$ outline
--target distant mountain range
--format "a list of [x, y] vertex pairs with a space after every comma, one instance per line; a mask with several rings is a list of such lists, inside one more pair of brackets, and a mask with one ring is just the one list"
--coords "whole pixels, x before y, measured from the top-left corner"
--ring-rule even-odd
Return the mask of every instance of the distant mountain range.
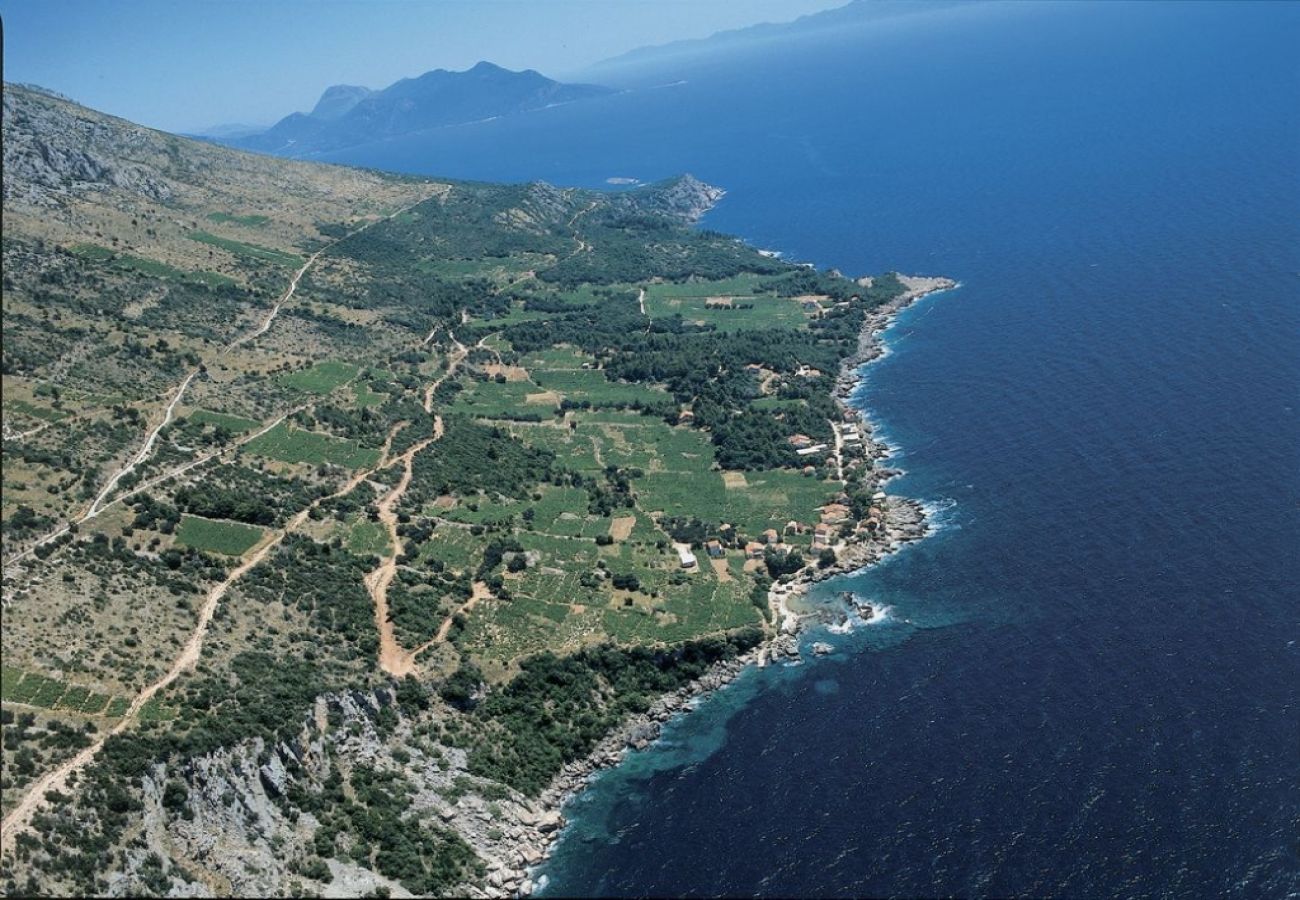
[[670, 75], [675, 67], [735, 50], [777, 43], [795, 38], [897, 18], [938, 11], [977, 2], [981, 0], [854, 0], [843, 6], [805, 15], [785, 23], [762, 23], [737, 29], [717, 32], [705, 38], [680, 40], [664, 44], [645, 46], [582, 68], [579, 77], [595, 77], [610, 84], [622, 87], [641, 84], [646, 77], [653, 79]]
[[251, 134], [208, 133], [205, 137], [240, 148], [299, 158], [438, 127], [461, 124], [520, 113], [608, 94], [612, 89], [590, 84], [567, 84], [552, 80], [533, 70], [513, 71], [482, 61], [464, 73], [438, 69], [413, 78], [401, 80], [380, 91], [361, 86], [336, 85], [326, 89], [310, 113], [292, 113], [268, 129]]

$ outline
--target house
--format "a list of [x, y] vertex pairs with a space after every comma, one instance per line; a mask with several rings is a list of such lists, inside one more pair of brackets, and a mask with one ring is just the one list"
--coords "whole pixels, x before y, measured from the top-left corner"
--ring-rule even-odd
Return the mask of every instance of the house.
[[812, 465], [805, 465], [802, 470], [802, 474], [805, 476], [813, 476], [816, 472], [816, 467]]
[[769, 528], [763, 532], [764, 542], [770, 545], [780, 543], [780, 536], [775, 529]]
[[745, 545], [745, 555], [747, 559], [763, 559], [765, 549], [763, 544], [751, 541]]
[[829, 547], [833, 533], [833, 529], [824, 522], [815, 526], [813, 530], [813, 548], [820, 548]]
[[719, 558], [724, 556], [724, 551], [721, 542], [715, 539], [711, 539], [706, 542], [705, 547], [707, 554], [710, 558]]
[[812, 445], [813, 441], [809, 436], [802, 434], [796, 434], [788, 437], [788, 441], [795, 449], [800, 449], [808, 447]]
[[681, 410], [678, 416], [678, 423], [694, 422], [695, 416], [691, 410]]
[[821, 518], [823, 523], [834, 524], [845, 521], [851, 516], [851, 510], [846, 506], [839, 503], [831, 503], [821, 507]]
[[697, 564], [696, 558], [687, 545], [683, 544], [677, 544], [676, 549], [679, 556], [681, 567], [684, 569], [694, 568]]
[[827, 449], [827, 445], [823, 443], [804, 447], [800, 449], [796, 449], [796, 454], [800, 456], [807, 456], [815, 453], [819, 453], [823, 452]]
[[786, 523], [784, 530], [787, 533], [802, 534], [806, 530], [804, 524], [795, 520], [791, 520]]

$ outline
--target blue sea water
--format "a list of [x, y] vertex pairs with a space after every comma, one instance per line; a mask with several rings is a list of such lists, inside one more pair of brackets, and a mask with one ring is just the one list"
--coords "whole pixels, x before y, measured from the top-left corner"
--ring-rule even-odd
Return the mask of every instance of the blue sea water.
[[891, 355], [866, 370], [858, 398], [901, 450], [894, 461], [908, 472], [889, 489], [936, 505], [939, 532], [874, 569], [827, 584], [822, 592], [851, 589], [890, 609], [887, 621], [829, 638], [838, 652], [796, 668], [753, 670], [668, 728], [664, 741], [609, 772], [566, 810], [572, 821], [545, 872], [551, 895], [1297, 895], [1300, 886], [1300, 292], [1300, 6], [1294, 4], [1048, 4], [986, 5], [909, 17], [665, 70], [660, 87], [370, 149], [367, 164], [469, 177], [597, 185], [610, 175], [652, 179], [687, 170], [730, 191], [705, 224], [852, 274], [890, 269], [958, 278], [961, 289], [917, 303], [887, 335]]

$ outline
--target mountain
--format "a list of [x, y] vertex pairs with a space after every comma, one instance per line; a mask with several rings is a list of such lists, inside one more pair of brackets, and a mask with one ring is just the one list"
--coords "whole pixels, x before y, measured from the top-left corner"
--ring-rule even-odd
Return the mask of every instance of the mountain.
[[512, 115], [611, 93], [610, 89], [592, 84], [568, 84], [554, 81], [533, 70], [513, 71], [482, 61], [464, 73], [438, 69], [413, 78], [403, 79], [378, 92], [361, 86], [338, 85], [327, 89], [310, 113], [293, 113], [262, 133], [225, 140], [232, 146], [290, 157], [306, 157], [367, 142], [410, 134], [422, 130]]
[[980, 1], [976, 0], [855, 0], [843, 6], [806, 15], [787, 23], [763, 23], [742, 28], [718, 32], [705, 38], [684, 40], [639, 48], [591, 65], [581, 70], [581, 78], [596, 78], [615, 84], [636, 84], [644, 77], [662, 77], [664, 69], [736, 50], [789, 40], [793, 38], [897, 18], [931, 12]]
[[375, 93], [372, 89], [363, 86], [335, 85], [326, 89], [309, 116], [322, 121], [332, 121], [341, 118], [353, 109], [359, 103]]

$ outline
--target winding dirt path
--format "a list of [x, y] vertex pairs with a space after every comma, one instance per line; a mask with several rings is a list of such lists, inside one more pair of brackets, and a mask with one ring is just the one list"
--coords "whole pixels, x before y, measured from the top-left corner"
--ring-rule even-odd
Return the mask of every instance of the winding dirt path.
[[[206, 463], [234, 452], [239, 448], [276, 427], [289, 416], [305, 408], [305, 404], [284, 413], [258, 429], [243, 436], [229, 446], [207, 453], [139, 484], [104, 504], [96, 515], [125, 502], [131, 498], [160, 484], [164, 483]], [[72, 525], [80, 525], [92, 517], [88, 511], [73, 521], [48, 534], [31, 547], [5, 560], [2, 566], [7, 567], [33, 555], [37, 547], [61, 537], [70, 531]]]
[[172, 421], [176, 407], [193, 380], [200, 371], [196, 369], [189, 373], [176, 391], [165, 410], [163, 418], [147, 435], [143, 445], [138, 453], [124, 466], [115, 473], [91, 504], [87, 512], [80, 521], [96, 517], [102, 510], [106, 499], [120, 480], [148, 457], [162, 429]]
[[364, 577], [364, 584], [373, 601], [376, 626], [379, 637], [379, 664], [384, 671], [396, 677], [403, 677], [415, 670], [414, 660], [398, 643], [388, 609], [387, 591], [396, 573], [398, 560], [402, 552], [402, 545], [397, 530], [397, 516], [393, 509], [405, 493], [412, 478], [414, 456], [440, 436], [436, 429], [435, 436], [408, 449], [399, 459], [403, 464], [403, 473], [395, 486], [377, 503], [377, 513], [388, 534], [391, 553], [381, 561], [380, 565]]
[[[119, 481], [150, 455], [159, 433], [172, 419], [175, 408], [199, 370], [195, 369], [187, 375], [167, 406], [163, 421], [148, 433], [141, 449], [128, 463], [114, 474], [89, 507], [87, 512], [73, 522], [66, 524], [42, 537], [26, 550], [3, 562], [6, 567], [32, 554], [36, 549], [68, 533], [72, 524], [79, 524], [97, 516], [111, 504], [105, 502]], [[302, 266], [294, 273], [286, 289], [256, 329], [234, 339], [221, 351], [227, 355], [240, 345], [264, 334], [269, 330], [283, 305], [293, 297], [301, 279], [322, 254], [338, 244], [382, 222], [387, 221], [440, 194], [445, 196], [450, 186], [439, 185], [440, 191], [436, 191], [383, 217], [367, 222], [349, 233], [328, 243], [310, 255]]]
[[[444, 425], [441, 415], [433, 415], [433, 432], [431, 437], [415, 444], [394, 460], [380, 467], [386, 468], [398, 462], [402, 463], [403, 473], [396, 484], [376, 504], [377, 515], [387, 532], [391, 551], [364, 579], [365, 586], [372, 599], [380, 645], [378, 661], [384, 672], [399, 678], [416, 671], [415, 652], [405, 650], [398, 642], [388, 609], [387, 592], [396, 573], [402, 548], [397, 529], [398, 520], [395, 508], [405, 494], [413, 475], [413, 463], [416, 455], [443, 437]], [[424, 411], [432, 415], [433, 394], [445, 380], [452, 376], [469, 351], [449, 333], [456, 348], [449, 360], [447, 370], [427, 386], [424, 396]]]
[[475, 581], [472, 585], [472, 595], [459, 609], [447, 616], [432, 639], [411, 652], [412, 659], [431, 647], [446, 640], [454, 621], [456, 615], [465, 613], [471, 610], [482, 600], [492, 599], [493, 595], [487, 585], [481, 581]]
[[311, 511], [327, 501], [346, 496], [377, 471], [393, 463], [387, 459], [393, 438], [405, 423], [398, 423], [389, 432], [382, 451], [382, 461], [373, 468], [360, 470], [334, 493], [317, 499], [296, 514], [280, 529], [267, 532], [263, 539], [245, 554], [242, 562], [208, 592], [199, 613], [195, 627], [186, 643], [163, 676], [140, 691], [115, 726], [99, 735], [93, 743], [36, 781], [0, 824], [0, 854], [10, 852], [17, 833], [25, 829], [34, 813], [43, 805], [47, 793], [53, 790], [65, 793], [71, 776], [90, 763], [108, 739], [130, 727], [144, 705], [199, 660], [206, 635], [219, 603], [233, 585], [264, 560], [271, 551], [308, 519]]

